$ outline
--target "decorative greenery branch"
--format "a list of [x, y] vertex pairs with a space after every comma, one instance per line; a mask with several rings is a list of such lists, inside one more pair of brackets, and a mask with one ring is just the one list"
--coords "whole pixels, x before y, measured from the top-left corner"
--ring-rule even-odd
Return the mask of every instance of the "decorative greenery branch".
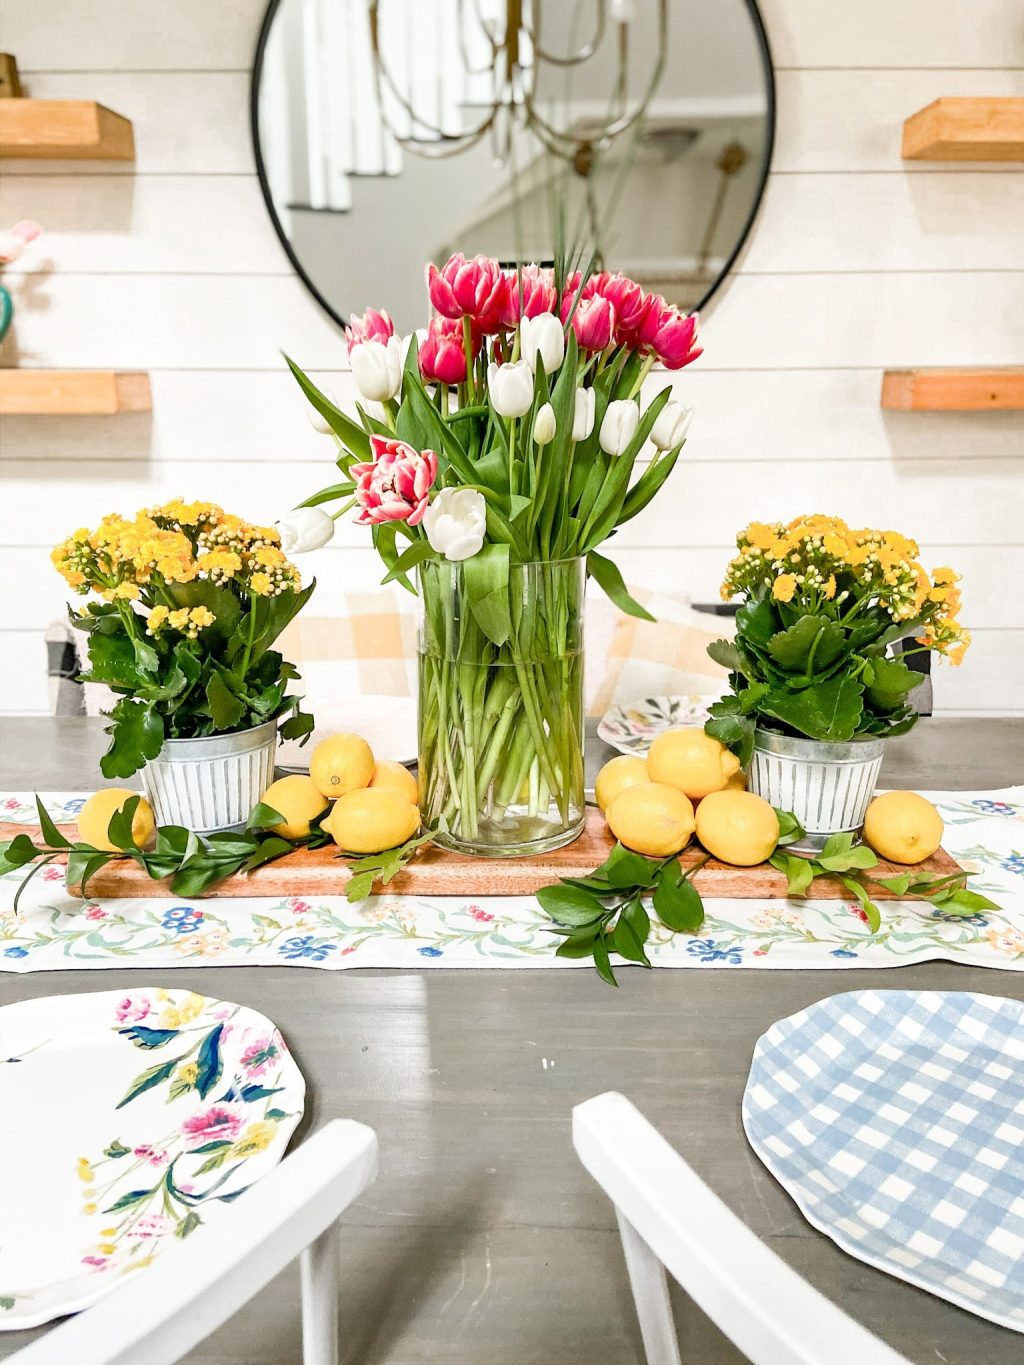
[[[598, 974], [611, 985], [617, 985], [610, 957], [613, 951], [628, 962], [651, 966], [645, 947], [652, 927], [645, 901], [648, 897], [660, 922], [671, 931], [697, 934], [704, 921], [704, 905], [691, 877], [709, 860], [707, 853], [684, 871], [674, 854], [662, 859], [649, 858], [629, 850], [618, 842], [607, 860], [585, 878], [562, 878], [558, 884], [539, 890], [537, 900], [553, 922], [552, 931], [565, 937], [555, 955], [572, 958], [592, 957]], [[941, 877], [917, 872], [911, 868], [895, 877], [876, 878], [867, 875], [880, 861], [867, 845], [854, 845], [852, 833], [833, 836], [816, 859], [786, 853], [785, 848], [805, 835], [794, 814], [776, 809], [781, 836], [769, 863], [787, 876], [787, 896], [804, 898], [816, 878], [833, 877], [859, 901], [872, 934], [881, 928], [881, 916], [867, 889], [873, 884], [885, 887], [895, 895], [924, 900], [952, 915], [967, 915], [1000, 908], [987, 898], [966, 888], [968, 873], [961, 871]]]
[[967, 889], [968, 873], [962, 870], [943, 876], [916, 872], [912, 867], [893, 877], [876, 877], [869, 874], [880, 862], [874, 852], [864, 844], [855, 845], [852, 832], [833, 835], [816, 858], [801, 857], [777, 850], [768, 861], [787, 876], [787, 895], [802, 898], [807, 896], [815, 878], [833, 877], [860, 902], [870, 931], [877, 934], [881, 926], [880, 910], [870, 896], [871, 885], [882, 886], [898, 897], [906, 896], [925, 901], [951, 915], [971, 915], [984, 910], [999, 910], [998, 906], [985, 896]]
[[[264, 803], [256, 804], [243, 831], [200, 836], [178, 826], [158, 826], [153, 849], [140, 848], [133, 837], [132, 823], [140, 798], [134, 796], [112, 815], [106, 834], [117, 851], [101, 850], [86, 843], [69, 841], [59, 830], [36, 795], [41, 841], [38, 845], [25, 833], [0, 842], [0, 876], [24, 868], [30, 868], [16, 891], [13, 908], [17, 911], [23, 891], [39, 869], [61, 856], [67, 857], [66, 886], [80, 886], [85, 897], [89, 880], [109, 862], [126, 857], [134, 859], [154, 881], [169, 878], [173, 893], [188, 898], [197, 896], [235, 873], [246, 873], [301, 848], [321, 848], [333, 842], [320, 823], [328, 811], [312, 822], [310, 834], [293, 840], [274, 833], [272, 828], [283, 821], [283, 815]], [[430, 830], [393, 849], [347, 862], [352, 874], [344, 889], [350, 903], [369, 895], [375, 882], [386, 885], [434, 835]]]
[[614, 951], [627, 961], [652, 966], [645, 949], [652, 923], [643, 902], [649, 896], [658, 917], [672, 931], [695, 933], [704, 921], [704, 906], [690, 878], [711, 855], [706, 855], [684, 872], [675, 853], [659, 860], [638, 854], [617, 843], [606, 861], [584, 878], [562, 878], [558, 884], [540, 889], [536, 898], [553, 921], [553, 932], [565, 936], [555, 955], [568, 958], [592, 957], [597, 972], [609, 985], [617, 985], [609, 954]]

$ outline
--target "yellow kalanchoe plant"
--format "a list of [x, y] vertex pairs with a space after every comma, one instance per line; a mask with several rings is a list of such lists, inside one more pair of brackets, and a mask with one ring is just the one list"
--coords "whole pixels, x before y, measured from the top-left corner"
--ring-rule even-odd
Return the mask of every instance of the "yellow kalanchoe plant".
[[[738, 553], [729, 564], [721, 591], [725, 601], [742, 595], [735, 642], [717, 641], [708, 652], [730, 670], [733, 695], [714, 705], [708, 729], [747, 759], [755, 723], [782, 733], [835, 742], [871, 735], [896, 735], [910, 729], [917, 719], [908, 695], [922, 678], [905, 663], [907, 655], [931, 649], [958, 666], [971, 639], [956, 617], [961, 603], [956, 572], [946, 566], [928, 574], [918, 560], [919, 546], [894, 530], [853, 529], [839, 518], [816, 515], [781, 523], [752, 523], [737, 536]], [[898, 658], [886, 657], [891, 644], [909, 641]]]
[[89, 633], [89, 667], [82, 680], [104, 683], [121, 695], [110, 713], [111, 746], [100, 764], [105, 777], [127, 777], [158, 753], [165, 738], [191, 738], [246, 729], [285, 716], [282, 733], [291, 739], [310, 733], [312, 720], [285, 691], [298, 672], [269, 647], [306, 602], [316, 583], [303, 590], [298, 569], [284, 556], [276, 529], [254, 525], [210, 503], [176, 500], [138, 512], [133, 520], [108, 514], [94, 531], [80, 528], [51, 552], [54, 565], [78, 595], [97, 594], [101, 599], [70, 615], [75, 626]]

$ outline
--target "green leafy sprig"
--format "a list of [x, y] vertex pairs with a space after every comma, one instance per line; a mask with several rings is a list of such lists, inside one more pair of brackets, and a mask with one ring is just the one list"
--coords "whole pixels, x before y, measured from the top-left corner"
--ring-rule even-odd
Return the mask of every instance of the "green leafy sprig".
[[873, 851], [864, 844], [854, 844], [854, 834], [848, 832], [831, 836], [820, 854], [813, 858], [800, 857], [777, 849], [768, 862], [787, 876], [787, 895], [802, 898], [808, 895], [814, 879], [831, 876], [856, 898], [864, 912], [867, 924], [873, 934], [881, 928], [881, 914], [871, 895], [871, 886], [881, 886], [897, 896], [907, 896], [927, 902], [950, 915], [972, 915], [984, 910], [999, 910], [998, 906], [988, 898], [967, 888], [968, 873], [962, 870], [946, 875], [920, 873], [911, 868], [896, 876], [886, 877], [871, 876], [871, 871], [878, 866], [879, 860]]
[[[321, 825], [329, 810], [312, 822], [309, 835], [293, 840], [272, 831], [285, 817], [262, 801], [253, 808], [244, 830], [200, 836], [179, 826], [158, 826], [153, 849], [138, 846], [131, 827], [141, 797], [133, 796], [110, 818], [107, 834], [116, 851], [98, 849], [82, 841], [71, 842], [59, 830], [36, 795], [41, 841], [37, 844], [25, 833], [0, 842], [0, 876], [24, 868], [29, 868], [15, 895], [13, 908], [17, 911], [22, 894], [34, 874], [57, 857], [67, 855], [66, 885], [80, 887], [84, 897], [91, 877], [110, 862], [125, 857], [133, 858], [154, 881], [169, 878], [172, 892], [186, 898], [197, 896], [235, 873], [245, 873], [302, 848], [321, 848], [333, 841]], [[345, 886], [347, 899], [354, 902], [369, 894], [375, 882], [388, 883], [433, 836], [430, 830], [385, 853], [363, 857], [349, 863], [353, 875]]]
[[673, 932], [697, 933], [704, 919], [704, 905], [690, 878], [707, 860], [708, 854], [684, 871], [675, 854], [653, 859], [632, 851], [617, 843], [606, 861], [584, 878], [562, 878], [558, 884], [540, 889], [537, 899], [553, 922], [553, 932], [565, 936], [555, 955], [570, 958], [592, 957], [598, 974], [610, 985], [617, 985], [610, 957], [612, 951], [627, 961], [651, 967], [645, 948], [651, 929], [651, 919], [644, 902], [648, 897], [659, 920]]

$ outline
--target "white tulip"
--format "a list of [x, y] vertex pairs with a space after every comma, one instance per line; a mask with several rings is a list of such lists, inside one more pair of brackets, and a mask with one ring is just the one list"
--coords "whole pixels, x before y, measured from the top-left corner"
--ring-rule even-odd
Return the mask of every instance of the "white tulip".
[[486, 504], [483, 495], [474, 489], [460, 488], [450, 488], [440, 491], [430, 503], [421, 521], [431, 548], [452, 562], [464, 560], [476, 554], [482, 547], [486, 530]]
[[536, 369], [538, 353], [543, 363], [545, 373], [550, 376], [563, 362], [565, 350], [565, 336], [561, 320], [552, 313], [542, 313], [532, 317], [522, 317], [520, 324], [520, 347], [522, 359], [526, 361], [532, 370]]
[[533, 433], [533, 439], [536, 444], [542, 446], [551, 442], [554, 438], [557, 428], [555, 415], [552, 405], [548, 401], [537, 412], [534, 420]]
[[534, 378], [529, 364], [523, 360], [498, 365], [491, 361], [488, 367], [488, 389], [492, 406], [499, 416], [511, 418], [521, 417], [528, 411], [533, 402]]
[[595, 410], [596, 396], [593, 388], [577, 388], [575, 396], [575, 404], [573, 421], [572, 440], [579, 441], [587, 439], [592, 433], [595, 422]]
[[693, 417], [694, 408], [686, 408], [674, 401], [669, 401], [664, 407], [655, 422], [650, 434], [650, 440], [658, 450], [669, 450], [679, 445], [685, 438]]
[[308, 552], [322, 548], [333, 538], [337, 526], [331, 516], [316, 507], [299, 507], [275, 523], [281, 537], [281, 548], [288, 555]]
[[381, 403], [370, 400], [365, 400], [362, 405], [363, 409], [367, 416], [383, 423], [387, 423], [387, 411]]
[[639, 424], [639, 409], [635, 402], [628, 400], [614, 400], [608, 404], [601, 426], [599, 436], [599, 443], [602, 450], [609, 455], [621, 456], [629, 446], [635, 435]]
[[401, 340], [393, 335], [386, 343], [370, 340], [350, 347], [349, 357], [353, 375], [361, 395], [365, 399], [384, 402], [396, 396], [401, 386], [403, 363]]
[[[325, 418], [310, 402], [306, 404], [306, 414], [309, 422], [315, 431], [321, 434], [333, 434], [333, 430]], [[332, 390], [322, 389], [324, 396], [337, 407], [337, 400]]]

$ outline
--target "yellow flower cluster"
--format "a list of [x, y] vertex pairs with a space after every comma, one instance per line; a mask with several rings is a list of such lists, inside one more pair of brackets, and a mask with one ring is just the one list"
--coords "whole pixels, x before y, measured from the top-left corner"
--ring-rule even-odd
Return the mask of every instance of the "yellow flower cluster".
[[261, 596], [271, 596], [278, 595], [286, 590], [298, 588], [299, 584], [297, 571], [279, 548], [273, 545], [265, 545], [253, 551], [252, 560], [254, 568], [249, 580], [249, 586], [254, 593]]
[[[300, 573], [280, 550], [280, 535], [272, 528], [251, 524], [211, 503], [176, 500], [140, 511], [131, 522], [115, 513], [104, 517], [96, 531], [81, 527], [53, 550], [51, 560], [69, 585], [82, 596], [95, 591], [108, 601], [136, 601], [149, 584], [188, 583], [200, 578], [223, 584], [236, 579], [241, 589], [259, 596], [272, 596], [301, 587]], [[194, 634], [192, 627], [202, 628], [212, 622], [190, 617], [187, 625], [178, 625], [169, 611], [165, 618], [171, 626]], [[160, 617], [149, 633], [163, 624]]]
[[957, 575], [948, 567], [936, 569], [930, 577], [918, 561], [918, 543], [893, 531], [852, 529], [842, 519], [815, 514], [784, 523], [751, 523], [737, 537], [738, 555], [730, 562], [722, 588], [724, 600], [737, 595], [761, 596], [769, 591], [775, 600], [817, 610], [829, 602], [851, 614], [865, 604], [882, 609], [895, 622], [913, 622], [924, 627], [918, 642], [960, 664], [971, 637], [956, 618], [960, 607]]
[[195, 639], [199, 632], [215, 622], [216, 616], [209, 608], [202, 606], [187, 608], [170, 609], [162, 604], [158, 604], [151, 609], [146, 626], [147, 634], [154, 636], [165, 625], [185, 635], [190, 639]]

